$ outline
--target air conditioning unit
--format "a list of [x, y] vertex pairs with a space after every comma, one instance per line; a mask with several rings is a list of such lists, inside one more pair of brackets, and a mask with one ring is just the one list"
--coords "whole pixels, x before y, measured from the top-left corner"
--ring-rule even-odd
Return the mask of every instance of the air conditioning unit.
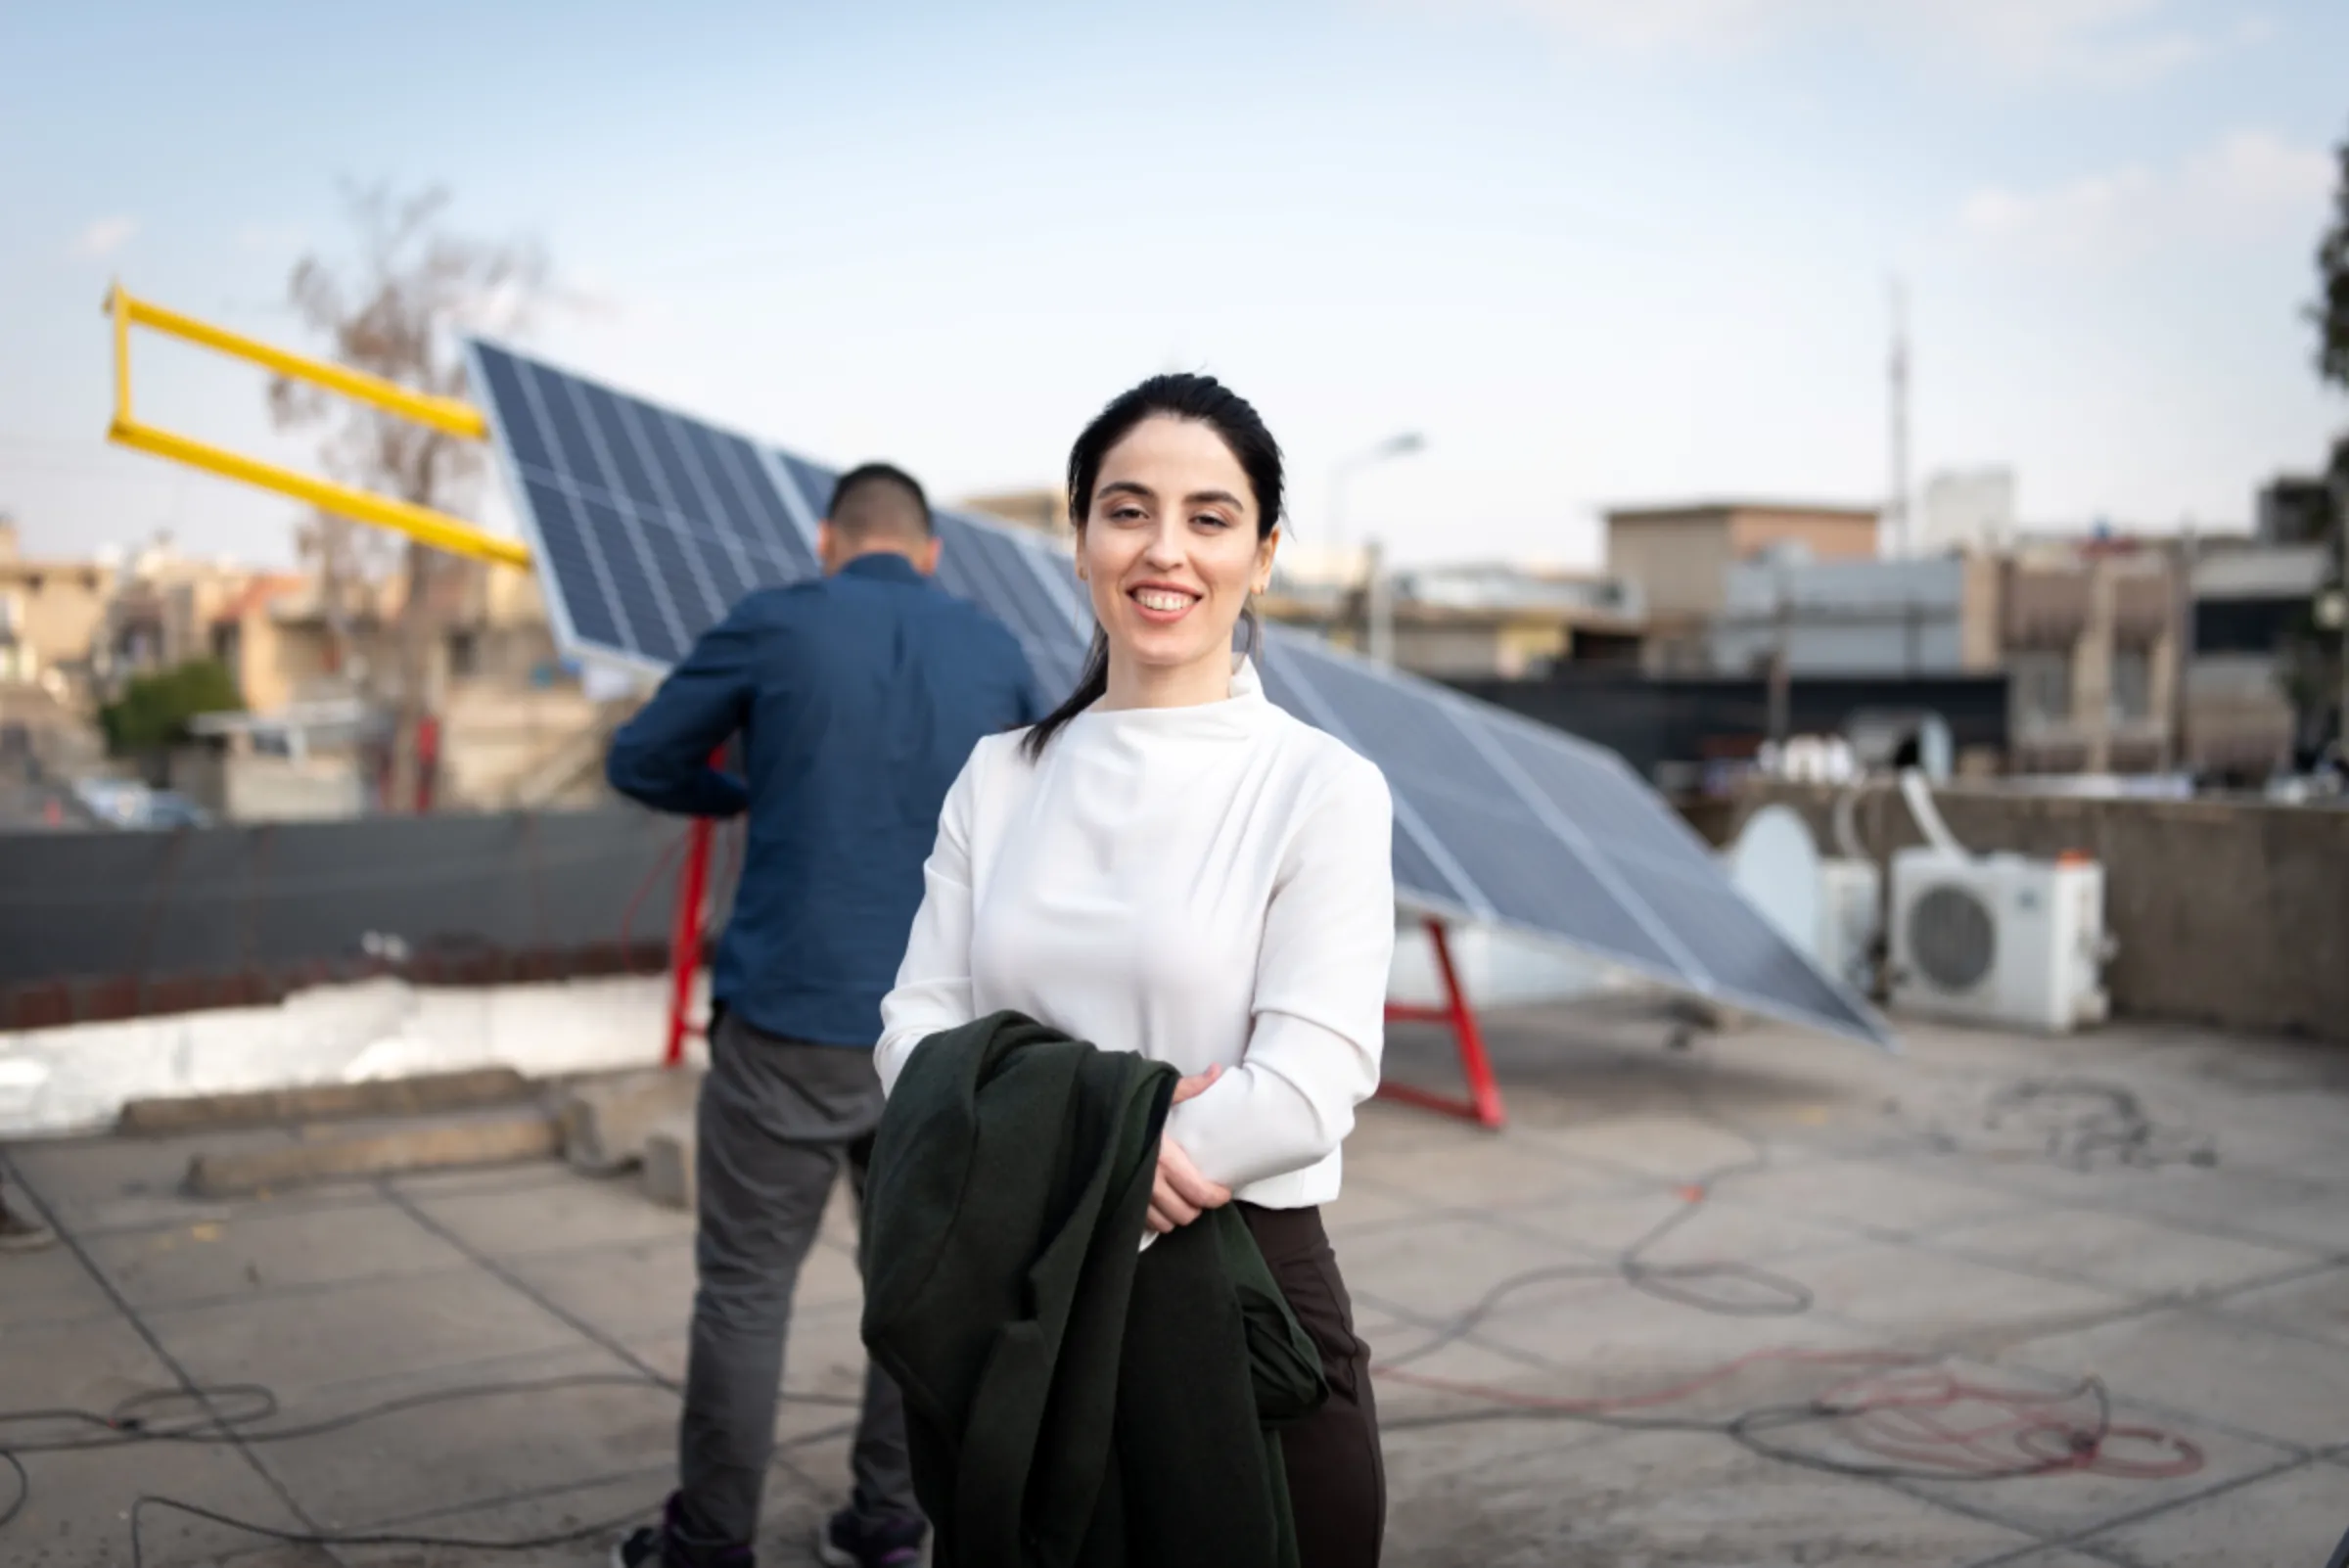
[[1873, 992], [1871, 961], [1880, 927], [1880, 879], [1874, 862], [1853, 857], [1820, 857], [1802, 817], [1784, 805], [1764, 805], [1748, 818], [1736, 841], [1721, 853], [1721, 864], [1736, 889], [1792, 943], [1816, 958], [1821, 967], [1865, 996]]
[[1878, 867], [1871, 860], [1830, 856], [1819, 861], [1818, 920], [1814, 952], [1823, 967], [1865, 995], [1874, 992], [1873, 950], [1881, 928], [1881, 881]]
[[2044, 861], [2004, 853], [1976, 857], [1942, 847], [1899, 851], [1892, 858], [1890, 1000], [1897, 1009], [1950, 1020], [1999, 1024], [2058, 1035], [2105, 1020], [2109, 1009], [2101, 972], [2110, 952], [2103, 922], [2103, 869], [2085, 856]]

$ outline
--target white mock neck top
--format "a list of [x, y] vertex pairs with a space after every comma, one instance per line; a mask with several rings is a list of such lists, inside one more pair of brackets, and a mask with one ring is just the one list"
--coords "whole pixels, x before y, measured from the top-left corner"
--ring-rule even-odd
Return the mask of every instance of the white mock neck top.
[[1136, 1050], [1191, 1075], [1221, 1063], [1221, 1080], [1171, 1113], [1167, 1130], [1205, 1175], [1260, 1207], [1296, 1208], [1331, 1201], [1340, 1190], [1340, 1145], [1378, 1081], [1387, 985], [1395, 935], [1390, 793], [1375, 765], [1268, 702], [1252, 664], [1240, 664], [1228, 700], [1191, 707], [1081, 712], [1032, 764], [1016, 731], [981, 742], [946, 798], [919, 909], [894, 990], [884, 1001], [876, 1064], [886, 1089], [923, 1038], [1004, 1008], [1104, 1048]]

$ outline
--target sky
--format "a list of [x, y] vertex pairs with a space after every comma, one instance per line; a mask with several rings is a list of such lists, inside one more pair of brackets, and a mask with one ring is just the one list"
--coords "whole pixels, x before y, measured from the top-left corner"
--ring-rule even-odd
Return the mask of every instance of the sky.
[[[1599, 562], [1604, 506], [1733, 495], [1874, 504], [1886, 495], [1890, 279], [1902, 280], [1911, 334], [1912, 484], [1943, 469], [2010, 464], [2028, 526], [2240, 529], [2265, 479], [2317, 465], [2349, 405], [2314, 376], [2313, 259], [2349, 121], [2349, 5], [2321, 0], [1200, 0], [1179, 4], [544, 5], [91, 4], [0, 10], [0, 498], [32, 552], [74, 555], [170, 529], [184, 551], [288, 560], [296, 504], [106, 444], [113, 366], [101, 301], [109, 284], [294, 348], [318, 346], [283, 301], [298, 258], [347, 256], [346, 183], [445, 184], [455, 231], [541, 243], [558, 282], [526, 346], [565, 365], [838, 465], [882, 456], [911, 467], [939, 496], [1053, 483], [1082, 423], [1116, 392], [1160, 369], [1210, 370], [1258, 404], [1291, 458], [1292, 537], [1324, 545], [1379, 536], [1396, 558]], [[310, 468], [316, 439], [272, 431], [253, 370], [143, 334], [133, 353], [142, 419]], [[1424, 449], [1354, 472], [1333, 514], [1339, 465], [1406, 430]]]

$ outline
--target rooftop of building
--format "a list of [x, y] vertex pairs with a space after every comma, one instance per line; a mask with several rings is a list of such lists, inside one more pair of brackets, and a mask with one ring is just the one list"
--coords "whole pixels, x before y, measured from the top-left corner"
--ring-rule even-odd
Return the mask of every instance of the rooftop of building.
[[[1694, 1038], [1647, 1001], [1615, 998], [1490, 1015], [1487, 1026], [1513, 1124], [1498, 1135], [1385, 1102], [1364, 1107], [1328, 1223], [1376, 1364], [1389, 1489], [1388, 1561], [1449, 1568], [1492, 1563], [1839, 1563], [1964, 1568], [2324, 1561], [2339, 1537], [2349, 1486], [2349, 1061], [2307, 1043], [2122, 1024], [2063, 1041], [1909, 1025], [1899, 1058], [1756, 1025]], [[647, 1201], [634, 1177], [587, 1177], [549, 1158], [210, 1200], [181, 1190], [193, 1157], [292, 1147], [317, 1129], [273, 1128], [24, 1142], [5, 1152], [11, 1191], [60, 1225], [66, 1245], [0, 1261], [0, 1409], [139, 1410], [178, 1428], [193, 1385], [241, 1417], [237, 1443], [151, 1441], [119, 1429], [11, 1426], [7, 1442], [93, 1441], [79, 1453], [23, 1452], [26, 1497], [0, 1536], [11, 1561], [79, 1568], [129, 1561], [134, 1527], [152, 1568], [291, 1568], [326, 1557], [134, 1499], [165, 1497], [273, 1529], [484, 1539], [574, 1537], [501, 1562], [585, 1562], [670, 1488], [693, 1275], [691, 1219]], [[852, 1217], [842, 1194], [799, 1281], [760, 1560], [799, 1564], [815, 1522], [842, 1499], [863, 1356]], [[1392, 1076], [1441, 1085], [1455, 1071], [1442, 1040], [1399, 1028]], [[351, 1564], [474, 1560], [442, 1547], [343, 1548]]]
[[1790, 516], [1874, 524], [1882, 514], [1879, 505], [1810, 501], [1790, 498], [1719, 496], [1667, 503], [1651, 502], [1608, 507], [1601, 514], [1609, 524], [1678, 521], [1698, 517], [1740, 515]]

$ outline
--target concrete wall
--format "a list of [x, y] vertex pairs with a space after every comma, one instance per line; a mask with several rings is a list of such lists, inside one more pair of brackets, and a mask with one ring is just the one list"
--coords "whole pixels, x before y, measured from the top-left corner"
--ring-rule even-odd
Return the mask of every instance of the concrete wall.
[[1835, 509], [1738, 506], [1731, 510], [1731, 552], [1736, 559], [1747, 559], [1773, 544], [1800, 543], [1817, 559], [1874, 559], [1879, 553], [1880, 531], [1877, 514]]
[[[666, 1041], [668, 980], [647, 975], [461, 989], [412, 985], [390, 977], [302, 990], [274, 1004], [0, 1032], [0, 1138], [96, 1130], [111, 1125], [127, 1099], [224, 1093], [369, 1081], [501, 1065], [534, 1077], [650, 1066], [659, 1061]], [[706, 982], [698, 982], [691, 1006], [697, 1018], [706, 1012]], [[698, 1062], [704, 1048], [694, 1039], [687, 1054]]]
[[[2106, 976], [2116, 1014], [2349, 1041], [2349, 810], [2257, 803], [2058, 798], [1961, 788], [1940, 792], [1935, 800], [1951, 830], [1968, 849], [2050, 856], [2071, 848], [2101, 859], [2107, 878], [2106, 921], [2119, 948]], [[1744, 796], [1725, 817], [1691, 818], [1711, 837], [1727, 837], [1759, 804], [1775, 798], [1799, 807], [1825, 845], [1833, 791], [1773, 784]], [[1858, 814], [1867, 848], [1883, 852], [1923, 841], [1896, 794], [1887, 792], [1863, 803]]]
[[18, 679], [34, 679], [41, 669], [86, 659], [105, 615], [107, 583], [101, 571], [84, 563], [47, 563], [18, 561], [0, 564], [0, 638], [14, 643], [22, 651], [15, 673]]
[[173, 752], [168, 769], [171, 786], [224, 821], [246, 823], [346, 820], [364, 812], [367, 793], [356, 758], [348, 755], [322, 755], [299, 759], [255, 754], [242, 755], [202, 747], [189, 747]]
[[1691, 513], [1684, 516], [1608, 520], [1606, 568], [1610, 574], [1639, 585], [1651, 614], [1710, 616], [1719, 608], [1724, 590], [1724, 569], [1735, 559], [1727, 517], [1721, 514]]

